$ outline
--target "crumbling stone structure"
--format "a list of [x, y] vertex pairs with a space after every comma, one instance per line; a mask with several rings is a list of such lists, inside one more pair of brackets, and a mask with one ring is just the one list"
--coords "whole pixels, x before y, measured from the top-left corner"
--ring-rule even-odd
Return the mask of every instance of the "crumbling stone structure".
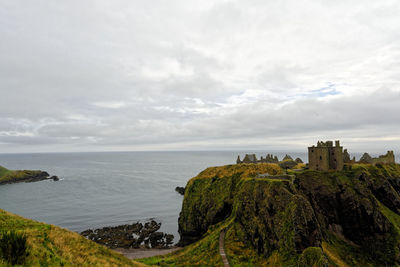
[[238, 155], [237, 163], [256, 163], [258, 162], [257, 158], [255, 154], [246, 154], [243, 160], [244, 161], [240, 161], [240, 157]]
[[390, 164], [395, 163], [394, 151], [389, 151], [384, 155], [380, 155], [380, 156], [375, 158], [371, 157], [368, 153], [364, 153], [362, 157], [360, 158], [359, 163], [364, 163], [376, 165], [377, 164]]
[[[352, 161], [350, 157], [350, 155], [347, 150], [348, 149], [344, 149], [343, 156], [344, 163], [351, 163]], [[354, 157], [354, 161], [355, 163], [355, 159]]]
[[262, 159], [258, 160], [255, 154], [246, 154], [242, 161], [240, 158], [240, 156], [238, 156], [236, 162], [237, 164], [244, 163], [279, 163], [277, 156], [273, 156], [272, 154], [267, 154], [265, 158], [261, 156], [261, 158]]
[[374, 165], [379, 163], [380, 164], [391, 164], [395, 163], [395, 160], [394, 151], [388, 151], [386, 155], [382, 155], [377, 158], [373, 158], [373, 163]]
[[[318, 141], [317, 146], [308, 147], [308, 159], [309, 161], [308, 165], [310, 169], [322, 171], [335, 170], [339, 171], [343, 169], [344, 164], [362, 163], [375, 165], [378, 164], [390, 164], [395, 163], [394, 151], [388, 151], [387, 154], [374, 158], [365, 152], [358, 162], [356, 160], [354, 156], [351, 160], [348, 150], [340, 146], [340, 141], [336, 141], [334, 146], [332, 141], [325, 141], [327, 142]], [[238, 164], [245, 163], [275, 163], [286, 169], [293, 168], [298, 164], [304, 162], [299, 158], [294, 159], [287, 154], [280, 162], [277, 157], [271, 154], [267, 154], [265, 158], [261, 156], [261, 160], [258, 160], [255, 154], [246, 154], [242, 161], [238, 155], [236, 163]]]
[[303, 162], [300, 158], [296, 158], [295, 161], [295, 162], [299, 164], [303, 163]]
[[319, 141], [316, 146], [308, 147], [309, 167], [311, 169], [323, 171], [334, 170], [342, 170], [344, 165], [343, 148], [339, 141], [335, 141], [335, 147], [332, 141], [327, 141], [325, 142]]

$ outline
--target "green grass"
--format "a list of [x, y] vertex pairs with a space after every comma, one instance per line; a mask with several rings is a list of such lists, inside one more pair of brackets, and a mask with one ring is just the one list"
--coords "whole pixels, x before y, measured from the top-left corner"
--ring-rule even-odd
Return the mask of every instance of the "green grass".
[[[12, 230], [17, 234], [26, 236], [27, 242], [27, 255], [25, 261], [24, 266], [144, 266], [143, 264], [132, 261], [113, 251], [86, 239], [78, 234], [56, 226], [38, 222], [21, 217], [0, 209], [0, 232]], [[0, 258], [0, 266], [8, 266], [6, 260]]]
[[[19, 170], [13, 171], [15, 170], [10, 170], [3, 168], [3, 175], [0, 176], [0, 182], [4, 182], [14, 180], [23, 180], [23, 179], [37, 175], [41, 173], [41, 171], [31, 170]], [[1, 169], [0, 171], [1, 173]]]
[[379, 206], [380, 210], [391, 223], [395, 226], [396, 230], [400, 233], [400, 216], [394, 212], [378, 201]]
[[11, 172], [11, 171], [1, 166], [0, 167], [0, 181], [2, 177], [8, 173]]
[[232, 221], [228, 219], [223, 223], [212, 226], [202, 239], [188, 246], [181, 250], [172, 253], [167, 255], [152, 257], [148, 258], [138, 259], [137, 261], [150, 265], [168, 266], [172, 266], [176, 267], [181, 266], [223, 266], [222, 260], [219, 254], [219, 237], [221, 230], [225, 228]]

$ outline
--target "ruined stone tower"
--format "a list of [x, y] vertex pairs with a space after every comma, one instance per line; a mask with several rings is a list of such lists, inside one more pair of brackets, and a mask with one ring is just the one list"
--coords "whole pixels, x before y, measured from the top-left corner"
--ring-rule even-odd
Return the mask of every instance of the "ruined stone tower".
[[321, 142], [319, 141], [316, 146], [308, 147], [309, 164], [309, 168], [311, 169], [323, 171], [334, 170], [342, 170], [344, 165], [343, 152], [343, 147], [341, 146], [339, 141], [335, 141], [335, 147], [332, 141]]

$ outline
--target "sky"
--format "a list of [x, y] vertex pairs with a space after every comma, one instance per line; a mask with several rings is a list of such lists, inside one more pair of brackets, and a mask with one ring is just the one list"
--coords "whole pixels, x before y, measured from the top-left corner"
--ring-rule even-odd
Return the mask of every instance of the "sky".
[[219, 0], [112, 0], [62, 0], [58, 1], [38, 0], [0, 0], [0, 153], [96, 151], [189, 150], [286, 150], [301, 151], [320, 140], [340, 140], [343, 145], [353, 151], [385, 152], [390, 149], [400, 151], [400, 5], [397, 0], [365, 1], [290, 0], [276, 1], [254, 0], [239, 1]]

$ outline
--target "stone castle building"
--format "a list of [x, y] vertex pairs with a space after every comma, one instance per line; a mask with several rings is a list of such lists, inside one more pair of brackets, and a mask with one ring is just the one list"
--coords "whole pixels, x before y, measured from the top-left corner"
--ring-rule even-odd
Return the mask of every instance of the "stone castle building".
[[344, 158], [343, 147], [341, 146], [339, 141], [335, 141], [335, 147], [332, 141], [321, 142], [319, 141], [316, 146], [308, 147], [309, 168], [311, 169], [323, 171], [332, 170], [342, 170], [344, 165]]

